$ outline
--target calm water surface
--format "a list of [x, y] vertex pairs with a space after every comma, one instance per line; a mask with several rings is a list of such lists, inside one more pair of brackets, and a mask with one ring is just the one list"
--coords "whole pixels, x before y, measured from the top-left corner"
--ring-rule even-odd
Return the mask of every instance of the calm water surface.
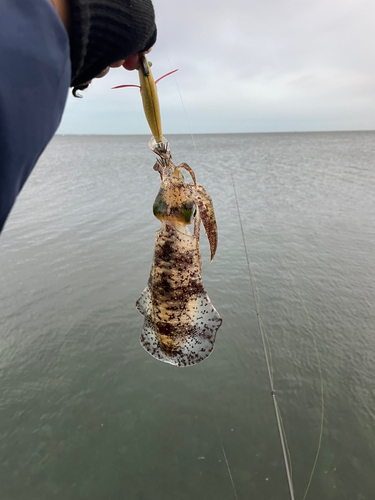
[[204, 280], [209, 296], [223, 318], [213, 355], [199, 365], [182, 370], [155, 360], [138, 344], [143, 319], [134, 306], [148, 279], [158, 221], [152, 216], [152, 205], [159, 186], [159, 175], [152, 169], [155, 159], [147, 147], [148, 137], [136, 136], [56, 137], [49, 146], [21, 194], [0, 239], [0, 500], [207, 500], [232, 500], [234, 494], [221, 446], [222, 440], [239, 500], [288, 500], [287, 484], [232, 184], [233, 173], [263, 323], [271, 351], [275, 384], [292, 461], [296, 499], [303, 499], [318, 444], [321, 414], [319, 359], [323, 378], [325, 411], [321, 450], [307, 499], [372, 500], [375, 496], [375, 201], [375, 132], [347, 133], [196, 135], [197, 154], [188, 136], [168, 136], [176, 163], [187, 161], [213, 198], [219, 227], [219, 252], [210, 266], [208, 244], [202, 243]]

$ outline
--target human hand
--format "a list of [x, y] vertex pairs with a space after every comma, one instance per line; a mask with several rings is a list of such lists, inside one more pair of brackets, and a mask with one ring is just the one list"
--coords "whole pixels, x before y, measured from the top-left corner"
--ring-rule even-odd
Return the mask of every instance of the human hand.
[[[152, 46], [150, 49], [144, 52], [137, 54], [131, 56], [126, 59], [120, 60], [112, 64], [106, 68], [94, 78], [101, 78], [108, 74], [110, 68], [117, 68], [121, 66], [128, 70], [133, 70], [137, 69], [140, 63], [140, 56], [147, 54], [152, 50]], [[76, 94], [77, 90], [84, 90], [92, 83], [92, 79], [79, 86], [74, 87], [73, 92], [74, 97], [82, 97]]]
[[110, 68], [117, 68], [122, 66], [127, 70], [131, 71], [137, 69], [140, 63], [140, 56], [143, 55], [150, 53], [152, 49], [151, 47], [148, 51], [133, 55], [124, 60], [120, 60], [112, 64], [100, 73], [96, 78], [101, 78], [105, 76], [109, 72]]
[[[124, 61], [123, 61], [121, 65], [127, 70], [131, 71], [137, 69], [140, 63], [140, 57], [141, 55], [145, 55], [151, 52], [152, 48], [152, 46], [150, 49], [146, 51], [139, 54], [136, 54], [131, 56]], [[120, 66], [116, 66], [114, 67], [118, 67]]]

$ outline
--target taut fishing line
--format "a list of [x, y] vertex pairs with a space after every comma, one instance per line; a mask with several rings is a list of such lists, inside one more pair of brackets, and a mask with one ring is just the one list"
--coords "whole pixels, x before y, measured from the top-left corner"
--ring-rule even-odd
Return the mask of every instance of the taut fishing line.
[[[265, 358], [268, 371], [271, 389], [271, 393], [273, 397], [276, 416], [283, 453], [289, 488], [292, 500], [294, 499], [294, 491], [292, 479], [292, 464], [285, 431], [278, 402], [276, 396], [273, 383], [273, 371], [271, 350], [268, 337], [261, 319], [260, 312], [258, 290], [257, 285], [252, 273], [243, 229], [238, 200], [233, 174], [231, 174], [236, 203], [243, 241], [251, 286], [255, 303], [260, 332], [262, 339]], [[306, 499], [316, 467], [321, 447], [324, 421], [324, 388], [321, 363], [316, 341], [315, 337], [312, 332], [312, 326], [305, 302], [297, 287], [295, 286], [304, 310], [308, 320], [310, 334], [313, 340], [315, 353], [317, 359], [320, 382], [321, 412], [320, 426], [317, 450], [315, 456], [312, 468], [304, 495], [302, 500]], [[268, 353], [264, 339], [266, 338], [268, 346]], [[290, 273], [293, 282], [295, 283], [293, 275]], [[264, 227], [265, 232], [269, 235], [268, 230]], [[287, 453], [288, 461], [286, 459], [285, 449]]]
[[[272, 358], [272, 352], [270, 346], [270, 342], [262, 321], [260, 313], [259, 293], [256, 281], [252, 273], [242, 222], [233, 174], [231, 173], [232, 181], [243, 242], [253, 297], [256, 309], [257, 318], [261, 337], [274, 407], [286, 472], [291, 500], [295, 500], [292, 476], [292, 464], [291, 457], [281, 413], [280, 407], [278, 403], [274, 386], [274, 372]], [[322, 373], [321, 363], [315, 337], [312, 333], [312, 326], [305, 302], [297, 287], [294, 287], [297, 291], [308, 320], [310, 334], [313, 340], [315, 353], [317, 360], [320, 379], [321, 409], [321, 416], [318, 445], [308, 483], [302, 500], [306, 499], [313, 477], [316, 467], [321, 447], [324, 421], [324, 387]], [[217, 419], [217, 415], [213, 411], [216, 424], [216, 428], [230, 479], [234, 495], [237, 500], [238, 498], [230, 467], [221, 436]], [[179, 87], [175, 74], [172, 74], [179, 94], [191, 138], [195, 151], [198, 162], [199, 157], [197, 148], [191, 128], [187, 112]], [[167, 53], [166, 56], [171, 68], [172, 66]], [[294, 283], [294, 276], [290, 273], [291, 277]], [[265, 232], [269, 235], [268, 231], [264, 228]]]
[[[198, 153], [195, 141], [192, 132], [186, 109], [178, 84], [175, 73], [174, 72], [173, 76], [175, 83], [177, 89], [179, 94], [182, 105], [184, 110], [185, 116], [188, 126], [190, 135], [195, 149], [197, 159], [197, 161], [199, 156]], [[166, 52], [166, 56], [168, 60], [169, 64], [172, 70], [172, 66], [168, 55]]]
[[[294, 288], [297, 292], [305, 313], [308, 321], [309, 327], [309, 332], [311, 337], [313, 341], [315, 353], [317, 361], [320, 383], [321, 416], [318, 443], [312, 468], [307, 486], [302, 500], [305, 500], [307, 496], [313, 477], [320, 452], [322, 441], [324, 422], [325, 407], [324, 400], [324, 387], [322, 371], [321, 362], [317, 345], [315, 337], [313, 334], [313, 330], [311, 321], [310, 316], [307, 309], [305, 301], [302, 296], [295, 282], [293, 274], [290, 272], [289, 274], [291, 278], [294, 285]], [[270, 239], [270, 235], [266, 227], [262, 225], [265, 232]], [[284, 260], [281, 258], [282, 262]]]
[[245, 239], [238, 201], [233, 174], [231, 173], [232, 180], [238, 214], [245, 253], [249, 275], [256, 311], [260, 333], [262, 341], [266, 365], [268, 373], [269, 381], [271, 392], [279, 434], [280, 441], [282, 449], [285, 467], [288, 483], [291, 500], [295, 500], [291, 472], [288, 459], [288, 455], [285, 437], [278, 404], [272, 378], [271, 367], [266, 345], [265, 335], [262, 322], [260, 316], [259, 305], [255, 291], [255, 288]]
[[[216, 429], [219, 439], [223, 455], [227, 469], [231, 484], [234, 496], [236, 500], [239, 500], [238, 497], [229, 462], [222, 439], [216, 414], [214, 410], [212, 410], [214, 415], [215, 425], [216, 423]], [[173, 74], [174, 81], [179, 94], [180, 99], [184, 110], [186, 121], [188, 125], [189, 131], [195, 151], [197, 161], [199, 161], [199, 156], [195, 141], [192, 132], [186, 109], [179, 87], [175, 74]], [[172, 70], [171, 62], [167, 53], [166, 52], [166, 56], [170, 66]], [[202, 365], [205, 375], [207, 382], [207, 375], [205, 371]]]

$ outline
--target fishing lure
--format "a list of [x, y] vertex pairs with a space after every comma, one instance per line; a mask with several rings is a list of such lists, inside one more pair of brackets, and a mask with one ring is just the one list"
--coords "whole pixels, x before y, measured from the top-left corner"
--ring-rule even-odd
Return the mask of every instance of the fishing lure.
[[[217, 246], [217, 226], [211, 197], [203, 186], [197, 183], [192, 169], [185, 162], [177, 166], [173, 164], [168, 142], [162, 135], [160, 112], [155, 83], [146, 58], [142, 56], [139, 71], [140, 83], [143, 105], [146, 117], [153, 135], [148, 147], [159, 157], [153, 168], [160, 174], [161, 185], [153, 206], [153, 213], [162, 223], [160, 230], [156, 232], [155, 248], [151, 271], [147, 286], [136, 303], [136, 307], [145, 318], [140, 340], [143, 347], [154, 357], [162, 361], [178, 366], [187, 366], [196, 364], [206, 358], [213, 350], [216, 334], [222, 320], [210, 300], [204, 288], [201, 275], [202, 271], [199, 247], [200, 226], [202, 221], [209, 241], [212, 262]], [[186, 182], [181, 171], [183, 168], [189, 173], [193, 182]], [[194, 235], [190, 232], [188, 226], [194, 221]]]

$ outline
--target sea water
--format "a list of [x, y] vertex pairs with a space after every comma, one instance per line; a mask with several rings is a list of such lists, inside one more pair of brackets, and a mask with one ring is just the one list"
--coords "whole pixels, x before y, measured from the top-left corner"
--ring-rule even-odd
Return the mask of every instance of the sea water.
[[[147, 148], [147, 136], [56, 136], [48, 146], [19, 197], [0, 239], [0, 500], [170, 500], [227, 500], [235, 497], [229, 471], [239, 499], [280, 500], [289, 499], [287, 482], [255, 307], [255, 294], [270, 353], [274, 383], [290, 452], [296, 498], [303, 498], [318, 447], [322, 413], [321, 372], [324, 391], [324, 416], [321, 448], [307, 499], [373, 500], [375, 492], [375, 132], [341, 132], [331, 133], [196, 135], [195, 146], [189, 136], [168, 136], [175, 163], [188, 162], [213, 199], [219, 230], [218, 252], [209, 266], [209, 249], [202, 231], [203, 280], [208, 294], [223, 319], [212, 356], [197, 366], [181, 369], [154, 360], [138, 343], [143, 319], [134, 306], [148, 280], [156, 230], [160, 227], [151, 210], [161, 180], [152, 167], [156, 158]], [[235, 197], [236, 190], [254, 287], [252, 291]]]

